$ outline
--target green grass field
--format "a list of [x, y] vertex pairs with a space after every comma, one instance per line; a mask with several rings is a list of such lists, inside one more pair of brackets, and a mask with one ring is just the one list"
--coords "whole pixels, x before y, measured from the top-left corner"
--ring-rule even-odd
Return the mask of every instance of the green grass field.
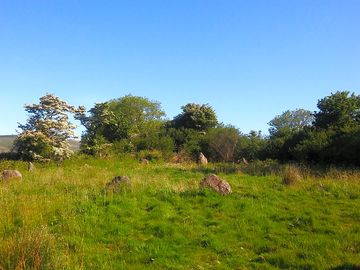
[[[0, 183], [0, 269], [225, 269], [360, 269], [360, 180], [308, 179], [292, 186], [283, 185], [280, 177], [274, 176], [255, 177], [238, 172], [218, 174], [232, 185], [233, 193], [228, 196], [221, 196], [211, 191], [199, 189], [199, 183], [206, 173], [211, 172], [214, 164], [207, 168], [200, 168], [195, 165], [182, 165], [161, 163], [144, 165], [130, 159], [118, 160], [100, 160], [79, 158], [70, 160], [59, 166], [55, 164], [35, 164], [36, 170], [27, 173], [25, 163], [0, 161], [0, 169], [17, 168], [23, 173], [23, 179]], [[104, 185], [116, 175], [128, 175], [132, 181], [132, 186], [113, 193], [104, 192]]]

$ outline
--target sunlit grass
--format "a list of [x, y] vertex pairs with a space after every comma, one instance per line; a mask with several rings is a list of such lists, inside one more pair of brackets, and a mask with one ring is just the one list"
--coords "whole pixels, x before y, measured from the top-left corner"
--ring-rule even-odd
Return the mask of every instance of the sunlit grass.
[[[74, 158], [61, 165], [51, 164], [35, 164], [36, 168], [33, 172], [26, 172], [26, 163], [0, 163], [1, 168], [18, 168], [23, 174], [23, 179], [0, 184], [0, 269], [305, 269], [358, 269], [360, 260], [360, 183], [352, 178], [334, 179], [335, 172], [318, 179], [309, 176], [291, 186], [283, 185], [281, 176], [252, 176], [239, 172], [238, 168], [211, 165], [200, 168], [193, 164], [177, 164], [153, 163], [146, 165], [132, 159], [112, 160], [97, 160], [89, 158]], [[231, 184], [233, 192], [230, 196], [222, 196], [210, 191], [200, 189], [199, 184], [204, 175], [211, 172], [216, 172]], [[117, 175], [128, 175], [132, 182], [132, 187], [108, 194], [105, 190], [105, 184]]]

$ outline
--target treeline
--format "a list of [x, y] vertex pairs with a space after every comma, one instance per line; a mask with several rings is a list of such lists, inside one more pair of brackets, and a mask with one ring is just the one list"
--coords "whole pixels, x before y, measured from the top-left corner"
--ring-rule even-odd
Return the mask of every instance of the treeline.
[[341, 164], [360, 165], [360, 96], [346, 91], [339, 91], [319, 100], [317, 104], [318, 111], [312, 112], [303, 109], [287, 110], [270, 121], [269, 136], [263, 136], [260, 132], [252, 131], [248, 134], [241, 133], [236, 127], [219, 122], [216, 113], [210, 105], [189, 103], [181, 107], [181, 112], [172, 119], [165, 119], [165, 114], [159, 102], [143, 97], [129, 95], [106, 102], [96, 104], [88, 111], [83, 107], [74, 107], [54, 96], [49, 94], [41, 98], [39, 104], [28, 105], [24, 108], [30, 115], [27, 124], [18, 126], [22, 129], [15, 142], [14, 149], [21, 158], [44, 160], [55, 159], [60, 160], [68, 157], [72, 154], [67, 141], [73, 137], [74, 126], [69, 122], [68, 114], [73, 113], [85, 128], [85, 132], [81, 136], [81, 152], [101, 157], [131, 153], [148, 160], [161, 159], [172, 159], [179, 162], [196, 159], [201, 151], [210, 161], [232, 162], [256, 160], [275, 159], [283, 162], [294, 161], [308, 163]]

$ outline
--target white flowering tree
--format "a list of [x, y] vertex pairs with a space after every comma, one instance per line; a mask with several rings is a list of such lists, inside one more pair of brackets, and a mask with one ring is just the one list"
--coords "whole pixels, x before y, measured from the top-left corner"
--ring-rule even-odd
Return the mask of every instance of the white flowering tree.
[[40, 98], [40, 104], [35, 104], [25, 105], [25, 110], [30, 114], [26, 124], [25, 125], [19, 124], [19, 128], [22, 130], [18, 135], [14, 143], [14, 149], [23, 159], [44, 161], [49, 160], [55, 160], [60, 161], [70, 157], [73, 152], [70, 148], [69, 140], [76, 138], [73, 130], [77, 127], [69, 122], [69, 114], [76, 114], [84, 112], [84, 107], [76, 107], [68, 105], [68, 104], [52, 94], [47, 94]]

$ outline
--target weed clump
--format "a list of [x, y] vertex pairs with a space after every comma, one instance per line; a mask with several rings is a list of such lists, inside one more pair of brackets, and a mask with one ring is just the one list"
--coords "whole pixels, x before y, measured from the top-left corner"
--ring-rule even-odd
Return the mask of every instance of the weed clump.
[[12, 237], [5, 239], [0, 239], [2, 243], [0, 247], [0, 269], [20, 269], [18, 270], [27, 269], [49, 269], [54, 266], [55, 240], [53, 236], [49, 234], [47, 228], [43, 227], [35, 230], [23, 230], [19, 232]]
[[295, 184], [300, 181], [301, 181], [302, 178], [300, 170], [296, 165], [286, 165], [284, 168], [283, 174], [282, 183], [286, 185], [291, 185]]

